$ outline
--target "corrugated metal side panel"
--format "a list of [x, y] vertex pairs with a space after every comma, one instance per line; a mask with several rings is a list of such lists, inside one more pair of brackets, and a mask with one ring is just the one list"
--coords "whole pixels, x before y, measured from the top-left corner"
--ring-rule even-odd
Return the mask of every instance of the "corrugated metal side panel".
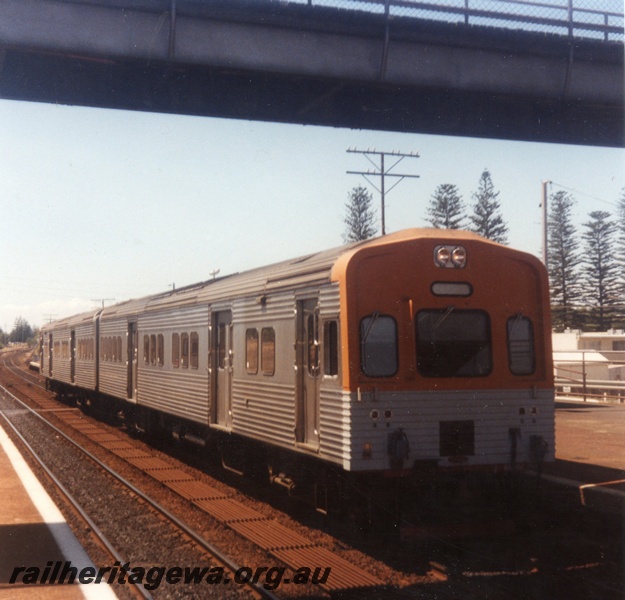
[[320, 457], [341, 465], [346, 461], [349, 461], [350, 453], [350, 406], [351, 398], [349, 392], [344, 392], [339, 388], [321, 385], [320, 394]]
[[[351, 470], [388, 469], [387, 442], [389, 433], [401, 427], [408, 437], [410, 448], [409, 464], [416, 460], [437, 460], [440, 467], [457, 466], [445, 457], [440, 457], [440, 422], [445, 421], [470, 421], [474, 423], [474, 454], [467, 457], [466, 465], [505, 465], [511, 462], [511, 429], [518, 429], [521, 436], [517, 439], [516, 460], [520, 463], [530, 460], [530, 436], [541, 435], [548, 444], [547, 460], [553, 460], [555, 452], [554, 413], [553, 391], [540, 390], [534, 399], [530, 391], [508, 390], [490, 391], [453, 392], [440, 394], [433, 392], [416, 392], [377, 394], [375, 401], [370, 394], [363, 394], [362, 402], [351, 401], [351, 455], [344, 466]], [[369, 441], [373, 446], [373, 457], [369, 459], [362, 458], [362, 444]]]
[[295, 298], [293, 292], [289, 293], [269, 296], [266, 306], [262, 305], [254, 299], [240, 299], [233, 304], [233, 324], [264, 323], [280, 320], [295, 320]]
[[184, 331], [199, 330], [204, 328], [208, 328], [209, 321], [208, 317], [209, 313], [209, 309], [207, 304], [170, 308], [157, 312], [144, 313], [139, 316], [138, 323], [139, 334], [150, 333], [159, 333], [167, 330], [176, 331]]
[[69, 360], [58, 358], [55, 355], [53, 366], [53, 374], [52, 379], [61, 382], [71, 384], [71, 371], [70, 364]]
[[[95, 354], [93, 360], [78, 357], [78, 351], [76, 351], [75, 380], [75, 385], [88, 390], [95, 390], [96, 384], [96, 369]], [[96, 329], [95, 322], [91, 314], [91, 318], [85, 319], [75, 328], [77, 350], [80, 339], [93, 339], [94, 354], [95, 353]]]
[[75, 377], [75, 385], [82, 388], [90, 390], [95, 390], [96, 378], [95, 360], [76, 360]]
[[294, 443], [295, 403], [295, 385], [280, 384], [267, 380], [250, 381], [236, 380], [233, 383], [233, 431], [257, 439], [277, 444], [286, 447], [292, 447]]
[[320, 315], [322, 318], [327, 317], [331, 317], [339, 314], [340, 310], [340, 289], [338, 283], [333, 283], [328, 285], [324, 285], [320, 290]]
[[198, 423], [207, 424], [209, 420], [209, 407], [208, 394], [209, 378], [205, 370], [193, 370], [165, 371], [161, 369], [149, 368], [140, 368], [138, 376], [139, 383], [138, 404], [187, 419]]
[[126, 361], [127, 361], [127, 338], [126, 338], [128, 323], [126, 317], [116, 317], [100, 323], [99, 338], [100, 336], [100, 350], [102, 347], [102, 338], [109, 336], [120, 336], [122, 339], [122, 354], [121, 361], [115, 362], [106, 361], [99, 357], [99, 392], [126, 400], [127, 396], [127, 381], [128, 373]]
[[[62, 358], [62, 346], [64, 342], [68, 345], [68, 351], [69, 353], [70, 339], [70, 331], [67, 326], [57, 327], [53, 330], [53, 368], [52, 379], [61, 382], [66, 383], [71, 385], [71, 366], [69, 358]], [[54, 345], [59, 343], [58, 352], [54, 352]]]
[[100, 361], [99, 366], [99, 392], [123, 399], [127, 399], [127, 367], [125, 362], [112, 362]]
[[128, 322], [126, 318], [119, 318], [115, 319], [110, 319], [105, 322], [101, 322], [100, 327], [100, 337], [107, 335], [120, 335], [125, 336], [127, 332]]
[[[204, 424], [209, 423], [209, 376], [207, 372], [209, 309], [207, 304], [192, 305], [162, 308], [162, 310], [141, 314], [138, 320], [139, 356], [137, 403], [166, 413]], [[186, 368], [173, 368], [171, 361], [171, 336], [173, 332], [180, 333], [198, 332], [198, 369]], [[164, 366], [145, 365], [143, 361], [143, 335], [164, 334]]]

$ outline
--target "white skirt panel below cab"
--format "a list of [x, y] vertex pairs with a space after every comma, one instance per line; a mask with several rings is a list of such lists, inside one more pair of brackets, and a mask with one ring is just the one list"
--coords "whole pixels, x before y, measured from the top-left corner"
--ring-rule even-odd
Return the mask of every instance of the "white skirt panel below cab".
[[349, 431], [351, 436], [349, 452], [343, 455], [345, 469], [355, 471], [381, 470], [391, 468], [388, 450], [389, 435], [400, 429], [406, 434], [409, 446], [409, 455], [402, 465], [409, 468], [416, 461], [433, 461], [440, 467], [505, 465], [530, 463], [535, 460], [535, 450], [532, 446], [539, 438], [546, 442], [545, 461], [555, 460], [554, 390], [495, 390], [477, 391], [466, 392], [415, 392], [373, 393], [353, 394], [350, 403]]

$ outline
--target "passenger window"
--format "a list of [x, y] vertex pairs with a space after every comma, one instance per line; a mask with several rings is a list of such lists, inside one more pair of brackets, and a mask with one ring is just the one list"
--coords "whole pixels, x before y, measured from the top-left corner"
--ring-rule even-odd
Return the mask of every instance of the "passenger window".
[[158, 334], [157, 339], [157, 362], [158, 366], [163, 366], [164, 362], [164, 337], [162, 334]]
[[155, 366], [156, 362], [156, 350], [157, 352], [156, 343], [156, 336], [157, 335], [153, 334], [150, 337], [150, 364]]
[[226, 324], [219, 324], [217, 335], [218, 334], [217, 344], [218, 354], [218, 368], [225, 369], [226, 365]]
[[183, 333], [181, 336], [181, 368], [188, 368], [189, 364], [189, 338], [187, 333]]
[[175, 333], [172, 336], [172, 363], [173, 367], [178, 368], [180, 363], [180, 341], [179, 334]]
[[259, 346], [258, 331], [257, 329], [247, 329], [246, 334], [246, 368], [248, 374], [257, 374], [258, 370], [258, 350]]
[[197, 332], [192, 332], [190, 335], [190, 368], [194, 369], [198, 369], [199, 363], [199, 338]]
[[143, 342], [143, 356], [144, 364], [149, 364], [149, 337], [148, 335], [144, 335]]
[[366, 376], [376, 377], [386, 377], [394, 375], [398, 369], [398, 355], [397, 324], [393, 317], [381, 315], [375, 311], [371, 316], [365, 317], [360, 323], [361, 364], [363, 372]]
[[275, 372], [275, 332], [273, 328], [263, 328], [261, 332], [261, 367], [263, 375], [273, 375]]
[[520, 314], [507, 320], [507, 331], [508, 349], [509, 367], [512, 374], [517, 375], [529, 375], [535, 373], [535, 361], [534, 348], [533, 329], [531, 320]]
[[319, 352], [317, 336], [317, 321], [315, 315], [309, 315], [307, 322], [307, 332], [308, 362], [308, 371], [311, 376], [318, 374], [319, 360]]
[[335, 321], [327, 321], [324, 325], [324, 338], [323, 342], [324, 362], [324, 375], [329, 376], [334, 376], [338, 375], [338, 365], [339, 361], [338, 356], [338, 323]]

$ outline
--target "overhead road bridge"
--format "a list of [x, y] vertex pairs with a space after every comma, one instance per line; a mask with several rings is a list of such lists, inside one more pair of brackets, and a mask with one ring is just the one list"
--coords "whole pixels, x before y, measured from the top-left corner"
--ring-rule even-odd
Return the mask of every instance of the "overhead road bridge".
[[624, 115], [623, 6], [619, 0], [444, 0], [425, 2], [403, 0], [0, 0], [0, 98], [137, 110], [381, 130], [625, 147]]

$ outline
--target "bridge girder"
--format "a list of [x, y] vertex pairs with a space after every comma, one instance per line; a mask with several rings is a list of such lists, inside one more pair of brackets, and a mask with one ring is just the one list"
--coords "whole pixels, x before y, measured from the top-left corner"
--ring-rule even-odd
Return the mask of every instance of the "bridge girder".
[[472, 27], [402, 19], [388, 21], [379, 15], [320, 9], [311, 12], [307, 6], [238, 1], [201, 3], [179, 0], [174, 14], [168, 1], [157, 3], [141, 0], [4, 0], [0, 5], [0, 96], [4, 98], [126, 109], [381, 130], [621, 147], [625, 146], [623, 83], [623, 44]]

